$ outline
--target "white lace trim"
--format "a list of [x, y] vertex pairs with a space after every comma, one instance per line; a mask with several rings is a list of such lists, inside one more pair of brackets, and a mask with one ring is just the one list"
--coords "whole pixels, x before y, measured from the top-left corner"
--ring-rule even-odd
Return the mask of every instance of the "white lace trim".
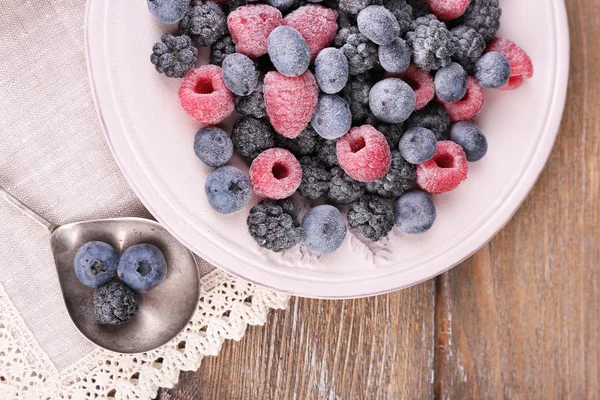
[[86, 398], [147, 399], [155, 397], [159, 387], [172, 387], [178, 380], [179, 372], [198, 369], [203, 357], [207, 355], [217, 355], [225, 339], [240, 340], [243, 336], [247, 325], [263, 325], [270, 309], [283, 309], [288, 305], [289, 296], [273, 292], [216, 270], [201, 279], [200, 301], [196, 312], [186, 328], [170, 342], [151, 352], [134, 355], [119, 354], [100, 349], [95, 350], [66, 369], [59, 372], [36, 341], [0, 284], [0, 399], [23, 399], [79, 399]]

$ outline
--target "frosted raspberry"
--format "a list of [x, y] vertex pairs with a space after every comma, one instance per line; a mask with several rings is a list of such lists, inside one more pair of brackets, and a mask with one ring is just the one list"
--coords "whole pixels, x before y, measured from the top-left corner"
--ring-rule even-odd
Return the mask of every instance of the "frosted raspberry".
[[451, 141], [439, 141], [437, 145], [437, 149], [436, 153], [432, 159], [417, 166], [417, 184], [424, 190], [429, 193], [438, 194], [449, 192], [455, 189], [467, 178], [468, 166], [466, 156], [461, 146]]
[[345, 135], [338, 140], [337, 145], [337, 155], [341, 168], [352, 178], [361, 182], [372, 182], [386, 175], [391, 165], [391, 152], [384, 135], [380, 132], [370, 125], [361, 125], [363, 126], [353, 128]]
[[475, 78], [469, 76], [467, 80], [467, 91], [464, 97], [459, 102], [449, 103], [440, 102], [446, 109], [450, 118], [453, 123], [461, 121], [469, 121], [474, 119], [480, 112], [484, 105], [484, 90], [477, 82]]
[[533, 64], [527, 53], [516, 44], [508, 39], [502, 38], [497, 38], [488, 45], [485, 51], [486, 53], [493, 52], [497, 52], [505, 56], [509, 62], [511, 67], [511, 76], [508, 83], [504, 86], [499, 89], [501, 90], [513, 90], [518, 88], [523, 84], [524, 80], [532, 77], [534, 72]]
[[292, 139], [298, 136], [306, 127], [310, 121], [317, 107], [318, 97], [319, 90], [315, 79], [311, 72], [307, 71], [301, 75], [296, 77], [287, 77], [276, 71], [272, 71], [267, 73], [264, 79], [264, 100], [267, 112], [271, 123], [276, 131], [284, 136]]
[[299, 31], [306, 41], [313, 59], [320, 51], [328, 46], [336, 37], [338, 27], [337, 22], [338, 11], [318, 5], [311, 4], [299, 8], [286, 16], [283, 23]]
[[444, 21], [448, 21], [456, 19], [463, 15], [469, 5], [470, 0], [426, 0], [426, 2], [429, 7], [431, 11], [439, 20]]
[[243, 6], [238, 8], [229, 14], [227, 21], [232, 38], [236, 45], [236, 51], [251, 57], [258, 57], [267, 53], [268, 47], [268, 38], [270, 33], [277, 27], [283, 24], [283, 18], [281, 12], [276, 8], [268, 5], [257, 4]]
[[276, 200], [287, 198], [296, 192], [301, 183], [302, 177], [302, 168], [300, 164], [293, 154], [287, 150], [279, 148], [273, 148], [267, 150], [262, 153], [252, 162], [249, 173], [252, 187], [255, 193], [260, 196]]
[[187, 73], [179, 90], [179, 96], [181, 105], [186, 112], [201, 123], [209, 125], [219, 124], [233, 112], [234, 108], [233, 95], [225, 85], [222, 75], [222, 71], [220, 67], [213, 65], [205, 65]]
[[435, 94], [434, 80], [430, 73], [424, 71], [413, 65], [410, 65], [406, 71], [397, 76], [408, 84], [414, 90], [416, 97], [416, 105], [415, 110], [419, 110], [423, 108], [434, 98]]

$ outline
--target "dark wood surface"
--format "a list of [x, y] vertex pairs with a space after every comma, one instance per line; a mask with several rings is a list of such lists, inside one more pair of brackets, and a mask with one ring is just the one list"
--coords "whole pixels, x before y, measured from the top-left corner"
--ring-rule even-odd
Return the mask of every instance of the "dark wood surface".
[[207, 357], [197, 372], [182, 373], [179, 384], [173, 389], [159, 391], [159, 399], [447, 399], [496, 398], [521, 399], [598, 398], [600, 391], [600, 280], [600, 52], [596, 42], [600, 34], [600, 2], [596, 0], [567, 0], [572, 44], [569, 95], [561, 132], [548, 164], [537, 185], [515, 217], [499, 235], [470, 259], [440, 277], [406, 290], [374, 298], [334, 302], [293, 298], [287, 310], [272, 312], [265, 327], [251, 327], [240, 342], [227, 341], [218, 357]]

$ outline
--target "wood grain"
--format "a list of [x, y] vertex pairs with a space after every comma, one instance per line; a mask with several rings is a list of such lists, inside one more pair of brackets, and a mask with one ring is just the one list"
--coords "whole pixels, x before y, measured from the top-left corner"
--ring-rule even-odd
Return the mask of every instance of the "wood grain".
[[227, 342], [218, 357], [205, 358], [199, 371], [182, 374], [179, 384], [173, 389], [160, 391], [158, 398], [163, 400], [186, 399], [451, 399], [492, 398], [523, 399], [597, 398], [600, 391], [600, 271], [600, 51], [596, 41], [600, 34], [600, 3], [596, 0], [567, 0], [572, 45], [569, 95], [560, 134], [547, 166], [534, 190], [515, 217], [497, 237], [469, 260], [437, 279], [403, 291], [375, 298], [334, 302], [293, 298], [287, 310], [272, 313], [265, 327], [251, 327], [241, 342]]

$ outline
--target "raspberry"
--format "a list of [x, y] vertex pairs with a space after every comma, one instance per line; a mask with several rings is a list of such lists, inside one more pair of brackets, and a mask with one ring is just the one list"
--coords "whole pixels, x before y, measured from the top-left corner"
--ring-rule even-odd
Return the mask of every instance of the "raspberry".
[[277, 8], [267, 5], [258, 4], [242, 6], [229, 14], [227, 21], [233, 40], [236, 44], [236, 51], [251, 57], [258, 57], [267, 53], [268, 49], [268, 36], [274, 29], [283, 24], [283, 18], [281, 13]]
[[473, 120], [479, 113], [483, 107], [484, 103], [484, 93], [483, 89], [472, 76], [469, 76], [467, 80], [467, 91], [464, 97], [459, 102], [449, 103], [440, 102], [445, 107], [452, 123], [456, 123], [454, 122]]
[[435, 94], [434, 80], [429, 72], [426, 72], [411, 64], [406, 71], [398, 76], [398, 77], [406, 82], [414, 90], [416, 97], [416, 103], [415, 110], [419, 110], [423, 108], [434, 98]]
[[269, 116], [271, 123], [277, 132], [289, 138], [294, 138], [298, 136], [310, 121], [317, 107], [318, 97], [319, 90], [315, 79], [311, 72], [307, 71], [298, 77], [287, 77], [276, 71], [268, 72], [264, 79], [264, 100], [268, 116]]
[[351, 228], [358, 231], [369, 240], [377, 241], [389, 234], [393, 227], [395, 222], [394, 213], [392, 206], [382, 199], [376, 196], [367, 195], [352, 203], [348, 212], [347, 217], [348, 222]]
[[422, 127], [431, 130], [436, 136], [438, 140], [443, 140], [447, 139], [451, 122], [446, 109], [441, 105], [435, 102], [433, 102], [421, 110], [414, 112], [406, 122], [406, 126], [408, 129], [416, 127]]
[[297, 30], [305, 39], [310, 51], [311, 57], [314, 59], [319, 52], [330, 44], [336, 37], [338, 27], [337, 22], [338, 13], [334, 10], [318, 5], [314, 5], [310, 4], [299, 8], [287, 15], [284, 19], [283, 24], [291, 27]]
[[289, 199], [278, 201], [264, 200], [252, 208], [247, 219], [247, 224], [251, 235], [260, 246], [275, 252], [280, 252], [291, 248], [303, 241], [305, 238], [305, 232], [298, 220], [298, 210]]
[[510, 63], [511, 71], [509, 82], [504, 86], [499, 89], [501, 90], [514, 90], [521, 86], [525, 79], [529, 79], [533, 76], [534, 70], [533, 64], [526, 52], [513, 42], [504, 38], [496, 38], [493, 42], [489, 44], [485, 51], [486, 53], [493, 52], [497, 52], [505, 56]]
[[432, 159], [417, 166], [417, 184], [424, 190], [429, 193], [438, 194], [449, 192], [457, 188], [467, 177], [468, 167], [466, 155], [461, 146], [451, 141], [439, 141], [436, 153]]
[[340, 165], [350, 177], [361, 182], [372, 182], [382, 177], [389, 171], [391, 163], [391, 154], [390, 149], [383, 134], [370, 125], [365, 125], [351, 129], [345, 136], [337, 140], [337, 154]]
[[227, 88], [222, 77], [222, 71], [220, 67], [213, 65], [205, 65], [187, 73], [179, 90], [179, 96], [180, 102], [183, 108], [187, 113], [200, 122], [209, 125], [219, 124], [233, 112], [234, 108], [233, 95]]
[[287, 198], [296, 192], [301, 183], [302, 177], [302, 167], [298, 161], [292, 153], [284, 149], [276, 148], [266, 150], [262, 153], [252, 162], [249, 174], [252, 187], [257, 195], [277, 200]]
[[426, 2], [429, 7], [431, 11], [436, 17], [442, 21], [448, 21], [456, 19], [463, 15], [469, 5], [470, 0], [426, 0]]

